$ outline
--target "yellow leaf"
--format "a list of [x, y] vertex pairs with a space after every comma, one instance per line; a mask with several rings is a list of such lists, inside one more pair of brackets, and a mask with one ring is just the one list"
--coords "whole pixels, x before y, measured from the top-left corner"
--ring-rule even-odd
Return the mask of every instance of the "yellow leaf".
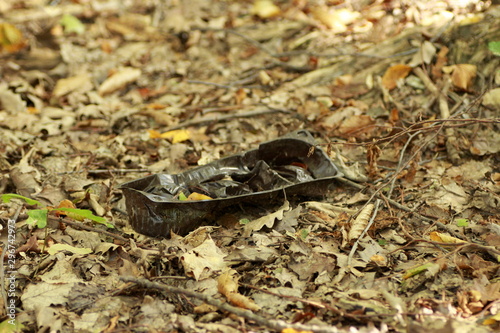
[[324, 6], [319, 6], [311, 8], [311, 13], [313, 17], [324, 25], [334, 33], [342, 33], [347, 31], [347, 27], [345, 23], [341, 20], [337, 16], [334, 12], [329, 11], [328, 7]]
[[281, 12], [280, 8], [273, 3], [272, 1], [268, 0], [256, 0], [253, 5], [251, 12], [254, 15], [256, 15], [263, 19], [271, 18], [279, 15]]
[[464, 241], [454, 237], [450, 236], [446, 234], [441, 233], [434, 231], [429, 234], [431, 240], [438, 242], [445, 243], [455, 244], [460, 243], [465, 243]]
[[21, 31], [17, 29], [14, 25], [7, 23], [0, 23], [0, 46], [8, 52], [13, 53], [18, 51], [23, 48], [26, 44]]
[[34, 107], [27, 107], [26, 110], [29, 114], [40, 114], [40, 110]]
[[200, 200], [212, 200], [212, 198], [206, 195], [200, 193], [194, 192], [187, 197], [187, 200], [197, 201]]
[[304, 330], [298, 331], [292, 328], [286, 328], [282, 330], [281, 333], [314, 333], [311, 331], [302, 331]]
[[484, 15], [482, 13], [478, 13], [480, 14], [469, 15], [461, 20], [459, 23], [460, 26], [464, 26], [474, 24], [479, 22], [483, 20], [484, 19]]
[[178, 130], [174, 130], [162, 133], [160, 137], [168, 139], [172, 141], [172, 143], [177, 143], [185, 141], [190, 139], [190, 133], [188, 130], [180, 129]]
[[494, 315], [488, 318], [483, 321], [483, 325], [493, 325], [499, 322], [500, 322], [500, 312], [499, 312]]
[[148, 130], [149, 136], [152, 139], [157, 139], [162, 138], [161, 133], [155, 130]]

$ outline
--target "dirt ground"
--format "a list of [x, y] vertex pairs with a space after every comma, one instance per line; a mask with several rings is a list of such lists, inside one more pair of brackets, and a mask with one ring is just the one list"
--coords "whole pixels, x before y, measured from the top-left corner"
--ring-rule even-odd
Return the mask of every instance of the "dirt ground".
[[[497, 1], [267, 0], [126, 0], [3, 0], [0, 4], [0, 239], [2, 246], [0, 332], [492, 332], [500, 329], [500, 10]], [[150, 176], [154, 181], [134, 190], [120, 185]], [[310, 134], [310, 142], [282, 139], [291, 133]], [[259, 155], [234, 159], [234, 165], [220, 159], [251, 151]]]

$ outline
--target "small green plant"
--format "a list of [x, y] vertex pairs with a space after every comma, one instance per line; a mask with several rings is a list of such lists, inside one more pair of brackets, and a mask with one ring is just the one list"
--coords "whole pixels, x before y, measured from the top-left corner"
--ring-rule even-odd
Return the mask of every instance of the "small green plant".
[[500, 56], [500, 41], [492, 41], [494, 42], [489, 42], [488, 45], [489, 50], [497, 56]]
[[[31, 209], [27, 211], [28, 217], [27, 224], [36, 226], [39, 228], [45, 228], [47, 224], [48, 214], [51, 211], [62, 212], [66, 212], [68, 217], [81, 221], [85, 219], [88, 219], [104, 225], [109, 228], [113, 228], [115, 227], [104, 218], [93, 214], [90, 210], [62, 207], [58, 208], [48, 207], [43, 207], [38, 209]], [[39, 201], [28, 198], [21, 195], [9, 193], [11, 194], [3, 194], [0, 196], [3, 202], [7, 203], [14, 199], [19, 199], [24, 201], [31, 206], [43, 206]]]
[[243, 225], [245, 225], [249, 223], [250, 221], [250, 220], [246, 218], [243, 218], [239, 220], [239, 223]]
[[461, 219], [456, 219], [455, 221], [457, 226], [460, 227], [468, 227], [469, 224], [469, 220], [465, 218], [459, 218]]
[[378, 239], [377, 241], [380, 246], [384, 246], [387, 245], [387, 240], [383, 239]]

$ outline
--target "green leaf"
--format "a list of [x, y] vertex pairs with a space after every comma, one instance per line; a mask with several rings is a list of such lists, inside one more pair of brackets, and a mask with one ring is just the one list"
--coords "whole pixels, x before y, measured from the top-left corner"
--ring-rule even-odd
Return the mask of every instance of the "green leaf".
[[178, 198], [180, 201], [186, 201], [187, 199], [186, 195], [182, 192], [180, 192]]
[[72, 33], [81, 34], [85, 32], [85, 27], [84, 25], [79, 19], [72, 15], [68, 14], [64, 14], [60, 21], [60, 23], [64, 28], [65, 33]]
[[243, 225], [247, 224], [251, 221], [250, 220], [246, 218], [243, 218], [239, 220], [239, 223]]
[[7, 333], [15, 333], [22, 332], [25, 327], [19, 320], [13, 319], [7, 319], [0, 323], [0, 332]]
[[383, 239], [380, 239], [376, 242], [378, 242], [378, 244], [382, 246], [387, 245], [387, 240]]
[[456, 219], [455, 221], [458, 227], [468, 227], [469, 223], [468, 224], [468, 219], [464, 218], [460, 219]]
[[5, 203], [9, 203], [11, 200], [12, 199], [19, 199], [23, 200], [29, 205], [36, 205], [40, 206], [41, 204], [39, 201], [25, 197], [21, 195], [10, 193], [8, 194], [2, 194], [1, 197], [3, 202]]
[[403, 276], [403, 279], [407, 279], [418, 274], [428, 271], [434, 271], [439, 268], [439, 265], [435, 263], [426, 263], [414, 268], [412, 268], [407, 270]]
[[493, 41], [488, 43], [488, 47], [492, 53], [493, 53], [498, 56], [500, 56], [500, 41]]
[[47, 213], [48, 213], [47, 209], [32, 209], [34, 210], [29, 210], [27, 213], [29, 217], [26, 223], [30, 225], [35, 225], [39, 228], [45, 228], [47, 224]]
[[95, 222], [105, 225], [109, 228], [113, 228], [115, 227], [104, 218], [99, 216], [94, 215], [90, 210], [83, 209], [69, 208], [58, 208], [54, 210], [60, 211], [64, 211], [70, 213], [68, 216], [77, 220], [89, 219]]
[[299, 232], [299, 235], [302, 240], [304, 240], [308, 237], [309, 233], [309, 230], [305, 229], [301, 229]]

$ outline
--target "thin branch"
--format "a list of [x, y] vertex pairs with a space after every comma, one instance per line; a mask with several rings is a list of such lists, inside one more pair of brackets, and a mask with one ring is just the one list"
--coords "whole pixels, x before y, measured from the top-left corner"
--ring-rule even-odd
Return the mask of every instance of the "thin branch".
[[207, 117], [199, 119], [192, 120], [186, 121], [174, 126], [169, 127], [168, 130], [172, 130], [179, 129], [192, 126], [197, 126], [209, 124], [215, 122], [223, 122], [228, 121], [234, 119], [242, 118], [246, 118], [263, 115], [278, 113], [292, 114], [294, 112], [290, 111], [281, 109], [268, 109], [266, 110], [259, 110], [236, 114], [226, 115], [218, 117]]
[[[492, 246], [487, 246], [470, 242], [464, 241], [456, 243], [450, 243], [438, 242], [425, 239], [414, 239], [404, 245], [388, 253], [389, 254], [402, 250], [409, 247], [415, 243], [427, 243], [442, 250], [444, 246], [445, 247], [456, 247], [454, 250], [445, 254], [444, 257], [446, 257], [450, 255], [461, 251], [468, 248], [475, 248], [479, 250], [500, 256], [500, 251], [496, 249]], [[442, 257], [437, 257], [431, 260], [434, 261], [444, 258]]]
[[[437, 128], [448, 127], [462, 127], [479, 123], [484, 124], [500, 124], [500, 118], [490, 119], [480, 119], [478, 118], [462, 119], [449, 118], [447, 119], [427, 120], [418, 122], [413, 124], [401, 131], [393, 135], [374, 140], [374, 141], [356, 143], [342, 142], [330, 142], [330, 144], [338, 144], [354, 146], [362, 146], [375, 145], [380, 143], [385, 142], [389, 143], [398, 138], [405, 135], [408, 135], [417, 131], [426, 132], [434, 130]], [[448, 123], [460, 123], [458, 124], [446, 124]]]
[[214, 86], [220, 88], [226, 89], [230, 89], [236, 87], [233, 85], [229, 85], [221, 84], [213, 82], [204, 81], [196, 80], [186, 80], [186, 83], [195, 84], [207, 85]]
[[56, 175], [60, 175], [71, 174], [79, 173], [83, 173], [85, 172], [89, 174], [93, 174], [114, 173], [131, 173], [135, 172], [139, 173], [146, 172], [150, 172], [150, 170], [146, 169], [98, 169], [94, 170], [83, 170], [73, 171], [61, 172]]
[[384, 187], [384, 185], [378, 189], [373, 191], [367, 187], [352, 181], [343, 177], [340, 177], [335, 179], [348, 185], [360, 190], [367, 190], [372, 193], [372, 197], [368, 201], [368, 202], [372, 201], [375, 196], [383, 200], [388, 202], [395, 207], [406, 212], [411, 213], [416, 217], [424, 221], [428, 222], [432, 222], [435, 220], [430, 218], [426, 217], [403, 205], [387, 197], [380, 193]]
[[258, 41], [240, 32], [233, 29], [221, 28], [198, 27], [193, 29], [205, 32], [209, 31], [216, 32], [223, 32], [232, 34], [241, 38], [250, 44], [254, 46], [273, 58], [279, 58], [304, 55], [309, 56], [327, 58], [332, 58], [344, 56], [362, 57], [380, 59], [395, 58], [412, 54], [417, 52], [419, 48], [410, 49], [390, 56], [383, 56], [372, 54], [357, 52], [345, 52], [339, 51], [336, 53], [320, 53], [308, 51], [292, 51], [277, 53], [271, 50], [266, 46]]
[[321, 309], [325, 309], [329, 310], [338, 315], [342, 317], [346, 317], [358, 320], [362, 318], [369, 318], [392, 317], [396, 315], [393, 313], [381, 313], [373, 314], [347, 313], [326, 303], [319, 301], [314, 301], [294, 296], [280, 294], [248, 284], [239, 283], [241, 286], [271, 295], [291, 300], [291, 301], [300, 302], [315, 308]]
[[174, 293], [178, 293], [204, 301], [206, 303], [214, 306], [221, 310], [229, 312], [238, 316], [254, 322], [258, 324], [274, 330], [281, 331], [288, 327], [300, 331], [309, 331], [317, 333], [339, 333], [339, 329], [329, 326], [294, 324], [288, 323], [282, 320], [268, 319], [254, 313], [249, 310], [244, 309], [233, 306], [212, 297], [208, 295], [181, 288], [153, 282], [143, 278], [136, 278], [128, 276], [123, 276], [119, 278], [125, 282], [134, 283], [148, 289], [154, 289]]
[[395, 183], [398, 178], [397, 176], [405, 169], [408, 164], [407, 162], [403, 167], [403, 161], [405, 154], [405, 152], [413, 138], [419, 134], [421, 133], [418, 130], [417, 132], [410, 134], [403, 147], [399, 153], [399, 160], [394, 174], [390, 183], [390, 188], [388, 192], [387, 197], [390, 198], [394, 189], [395, 185]]
[[129, 242], [129, 239], [123, 237], [119, 235], [117, 235], [108, 231], [92, 227], [84, 225], [85, 224], [75, 222], [70, 220], [66, 218], [61, 219], [56, 217], [48, 216], [49, 219], [53, 221], [59, 222], [84, 230], [91, 231], [103, 234], [108, 236], [119, 240], [125, 242]]

